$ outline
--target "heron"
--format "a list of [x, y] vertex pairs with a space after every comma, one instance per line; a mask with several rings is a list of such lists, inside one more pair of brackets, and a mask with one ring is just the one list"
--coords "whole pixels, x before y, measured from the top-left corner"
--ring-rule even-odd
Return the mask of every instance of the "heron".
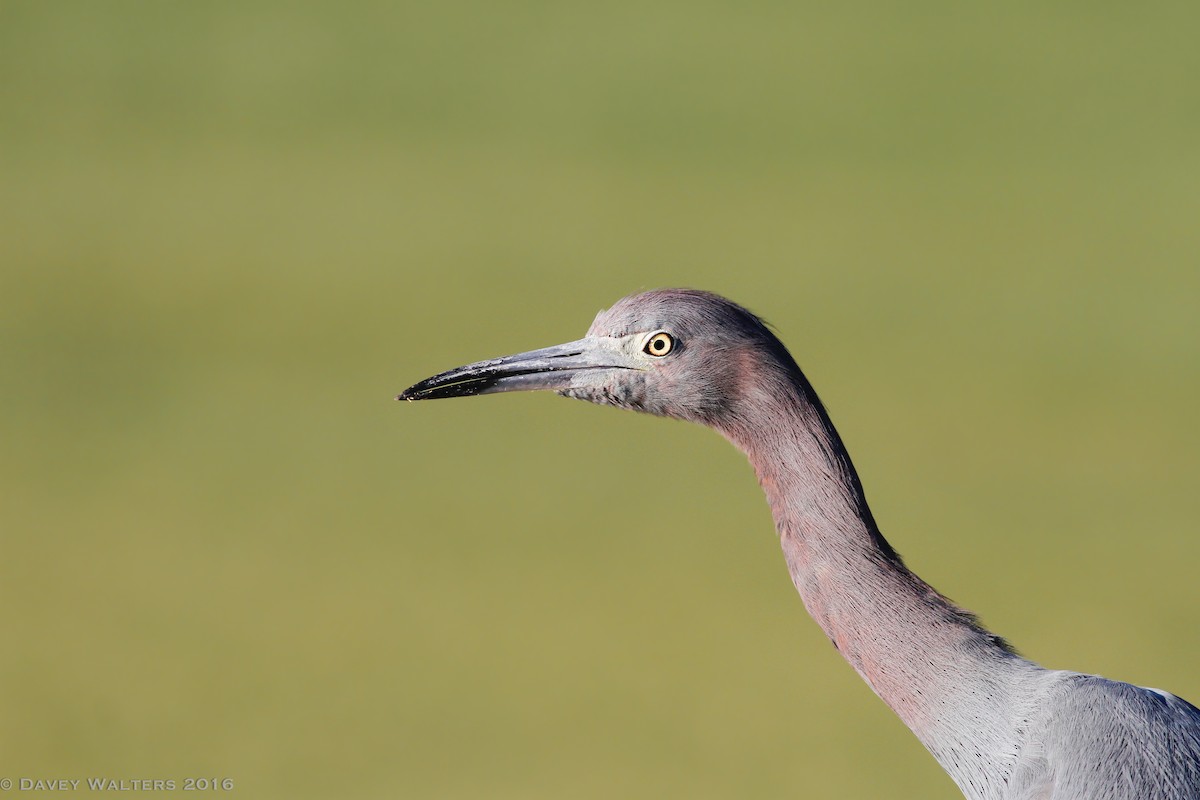
[[1173, 694], [1079, 672], [1049, 669], [1032, 662], [912, 572], [879, 530], [852, 462], [821, 401], [787, 349], [761, 319], [743, 307], [713, 293], [688, 289], [664, 289], [630, 295], [598, 314], [584, 338], [569, 343], [478, 362], [440, 373], [406, 389], [397, 400], [424, 400], [526, 390], [549, 390], [567, 397], [702, 424], [716, 430], [749, 458], [768, 501], [792, 582], [809, 613], [844, 659], [917, 737], [968, 799], [975, 800], [1200, 800], [1200, 709]]

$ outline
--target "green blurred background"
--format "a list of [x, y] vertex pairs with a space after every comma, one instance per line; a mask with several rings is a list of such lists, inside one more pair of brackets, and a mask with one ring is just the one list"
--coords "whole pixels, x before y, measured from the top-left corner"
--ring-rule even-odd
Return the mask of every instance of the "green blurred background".
[[1200, 393], [1200, 8], [1194, 3], [873, 3], [177, 3], [0, 3], [0, 709], [0, 777], [233, 778], [239, 797], [571, 798], [958, 797], [951, 781], [824, 641], [793, 593], [752, 470], [719, 436], [688, 426], [529, 394], [401, 407], [390, 398], [414, 380], [463, 362], [579, 337], [596, 310], [635, 290], [680, 284], [723, 292], [771, 319], [817, 387], [852, 450], [883, 530], [919, 573], [1041, 662], [1170, 689], [1198, 701]]

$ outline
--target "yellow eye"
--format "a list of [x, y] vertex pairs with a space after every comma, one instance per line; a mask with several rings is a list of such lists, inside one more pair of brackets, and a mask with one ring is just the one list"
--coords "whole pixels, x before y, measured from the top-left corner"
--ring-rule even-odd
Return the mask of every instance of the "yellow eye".
[[670, 335], [664, 332], [660, 332], [653, 335], [646, 343], [643, 349], [647, 354], [658, 357], [665, 356], [671, 352], [674, 346], [674, 340]]

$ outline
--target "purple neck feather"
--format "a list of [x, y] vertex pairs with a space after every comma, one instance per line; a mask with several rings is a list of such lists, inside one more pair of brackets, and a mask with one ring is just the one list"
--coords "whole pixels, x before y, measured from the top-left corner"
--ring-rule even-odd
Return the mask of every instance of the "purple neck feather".
[[845, 448], [810, 385], [800, 373], [759, 367], [749, 372], [732, 412], [715, 427], [749, 457], [769, 502], [791, 577], [808, 611], [842, 655], [937, 758], [962, 788], [998, 780], [1012, 768], [1021, 720], [1011, 714], [1021, 678], [1038, 667], [1015, 655], [1003, 640], [980, 627], [973, 618], [912, 573], [878, 531]]

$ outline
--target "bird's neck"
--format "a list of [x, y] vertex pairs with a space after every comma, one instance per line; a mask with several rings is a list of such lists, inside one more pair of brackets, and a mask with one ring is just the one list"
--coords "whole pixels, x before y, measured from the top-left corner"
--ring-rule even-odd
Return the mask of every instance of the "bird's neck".
[[722, 433], [747, 454], [766, 493], [781, 541], [789, 572], [806, 608], [848, 662], [927, 747], [969, 796], [968, 787], [1000, 779], [1011, 767], [1021, 722], [1012, 713], [1020, 704], [1020, 684], [1035, 666], [1012, 654], [1003, 641], [979, 627], [972, 618], [909, 571], [875, 526], [853, 466], [834, 427], [803, 376], [787, 376], [790, 386], [758, 386], [743, 406], [755, 411], [721, 427]]

